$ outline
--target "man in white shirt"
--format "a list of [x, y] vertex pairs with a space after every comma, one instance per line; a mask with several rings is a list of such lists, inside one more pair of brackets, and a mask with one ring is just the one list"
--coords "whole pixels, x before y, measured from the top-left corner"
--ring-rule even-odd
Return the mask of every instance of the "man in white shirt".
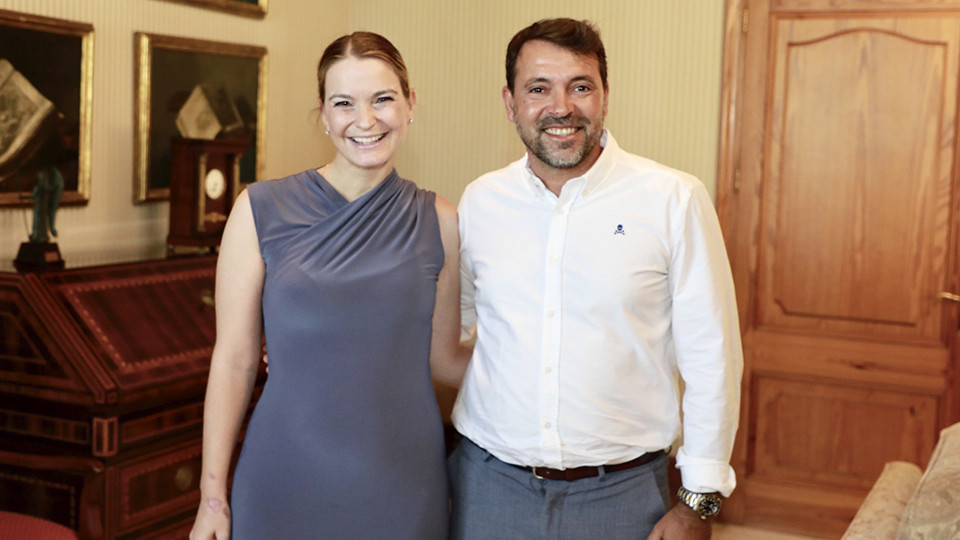
[[[476, 345], [453, 412], [454, 425], [465, 438], [450, 459], [453, 505], [452, 537], [459, 540], [522, 539], [658, 539], [709, 538], [711, 518], [736, 484], [729, 462], [738, 421], [742, 357], [733, 285], [716, 214], [703, 184], [692, 176], [622, 150], [603, 126], [608, 101], [605, 52], [597, 30], [584, 20], [552, 19], [537, 22], [515, 35], [507, 49], [507, 86], [502, 90], [507, 113], [528, 150], [523, 159], [476, 179], [464, 192], [459, 208], [464, 326], [476, 326]], [[667, 450], [681, 435], [681, 411], [683, 416], [682, 441], [675, 457], [682, 476], [681, 503], [670, 509], [666, 482]]]

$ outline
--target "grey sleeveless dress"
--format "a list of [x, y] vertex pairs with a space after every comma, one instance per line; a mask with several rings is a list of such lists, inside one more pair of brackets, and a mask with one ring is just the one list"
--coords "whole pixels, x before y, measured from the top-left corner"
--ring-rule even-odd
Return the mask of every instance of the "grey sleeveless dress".
[[381, 184], [349, 203], [312, 169], [280, 180], [255, 183], [247, 187], [266, 270], [262, 304], [270, 372], [248, 427], [232, 485], [233, 540], [304, 539], [445, 539], [448, 504], [442, 426], [430, 377], [428, 361], [436, 283], [444, 258], [433, 194], [392, 173]]

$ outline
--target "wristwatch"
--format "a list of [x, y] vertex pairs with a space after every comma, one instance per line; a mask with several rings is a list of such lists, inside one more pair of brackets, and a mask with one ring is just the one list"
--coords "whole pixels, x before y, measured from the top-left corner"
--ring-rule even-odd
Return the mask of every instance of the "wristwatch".
[[677, 492], [678, 499], [698, 513], [701, 519], [705, 519], [715, 516], [719, 511], [722, 503], [722, 499], [717, 493], [699, 493], [690, 491], [681, 486]]

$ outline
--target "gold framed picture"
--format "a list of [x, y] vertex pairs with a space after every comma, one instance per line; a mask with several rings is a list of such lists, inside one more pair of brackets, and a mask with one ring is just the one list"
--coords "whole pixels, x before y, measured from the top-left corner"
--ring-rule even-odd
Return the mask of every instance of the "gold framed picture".
[[229, 127], [232, 134], [251, 141], [240, 162], [240, 182], [247, 183], [262, 179], [265, 126], [267, 49], [263, 47], [141, 33], [136, 33], [136, 117], [134, 193], [136, 203], [169, 199], [171, 163], [171, 140], [184, 134], [184, 116], [195, 109], [197, 100], [210, 95], [213, 107], [211, 112], [228, 111], [234, 120]]
[[265, 17], [267, 10], [267, 0], [166, 0], [179, 3], [203, 7], [222, 11], [238, 15], [257, 18], [261, 18]]
[[31, 205], [34, 189], [49, 189], [55, 184], [60, 205], [84, 205], [90, 200], [91, 131], [93, 58], [93, 26], [89, 24], [0, 10], [0, 98], [0, 207], [21, 207]]

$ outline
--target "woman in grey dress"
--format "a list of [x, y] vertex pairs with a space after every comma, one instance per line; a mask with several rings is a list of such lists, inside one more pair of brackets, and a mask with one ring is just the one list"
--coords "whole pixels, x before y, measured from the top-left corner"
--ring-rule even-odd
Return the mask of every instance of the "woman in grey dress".
[[[456, 211], [449, 202], [396, 175], [394, 157], [413, 118], [415, 99], [402, 58], [390, 42], [375, 33], [359, 32], [336, 39], [325, 51], [318, 66], [321, 117], [338, 154], [329, 164], [281, 179], [252, 184], [237, 198], [221, 243], [216, 286], [217, 333], [205, 402], [201, 499], [191, 540], [299, 538], [341, 539], [445, 539], [448, 507], [442, 427], [430, 377], [457, 385], [469, 354], [459, 344], [459, 268]], [[228, 478], [233, 449], [252, 391], [261, 348], [262, 327], [270, 357], [270, 373], [245, 435], [228, 500]]]

